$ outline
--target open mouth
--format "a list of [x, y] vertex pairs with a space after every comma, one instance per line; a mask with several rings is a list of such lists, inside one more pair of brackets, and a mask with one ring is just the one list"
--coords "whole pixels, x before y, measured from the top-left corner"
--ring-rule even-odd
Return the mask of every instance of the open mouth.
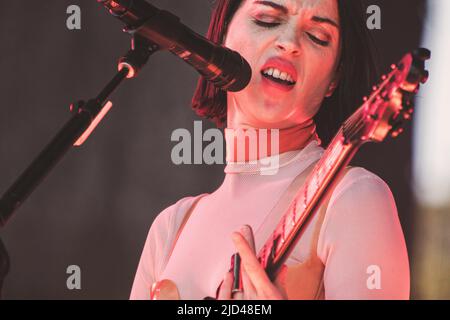
[[272, 81], [285, 86], [290, 87], [294, 86], [296, 83], [293, 79], [293, 78], [289, 73], [280, 71], [279, 69], [275, 68], [268, 68], [261, 71], [261, 75], [265, 78]]

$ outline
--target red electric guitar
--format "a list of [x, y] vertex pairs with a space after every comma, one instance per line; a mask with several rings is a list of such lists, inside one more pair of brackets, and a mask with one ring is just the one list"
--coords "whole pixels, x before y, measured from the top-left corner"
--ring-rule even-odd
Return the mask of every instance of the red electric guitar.
[[[398, 64], [392, 66], [391, 72], [383, 77], [380, 85], [374, 87], [371, 96], [364, 99], [364, 103], [342, 126], [326, 150], [322, 158], [316, 165], [297, 194], [273, 233], [259, 252], [258, 259], [271, 279], [274, 280], [300, 238], [309, 220], [321, 205], [333, 186], [360, 147], [367, 142], [382, 142], [389, 136], [396, 137], [402, 133], [404, 123], [411, 119], [413, 111], [413, 99], [419, 90], [420, 84], [424, 84], [428, 78], [428, 73], [425, 69], [425, 61], [430, 59], [431, 54], [429, 50], [421, 48], [404, 56]], [[171, 280], [163, 280], [152, 286], [152, 299], [180, 299], [176, 285]]]

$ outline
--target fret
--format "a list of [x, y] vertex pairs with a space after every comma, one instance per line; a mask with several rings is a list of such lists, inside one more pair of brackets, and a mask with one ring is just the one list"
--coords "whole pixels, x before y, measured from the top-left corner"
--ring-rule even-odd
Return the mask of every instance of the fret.
[[295, 226], [296, 222], [297, 206], [297, 198], [295, 198], [293, 202], [293, 207], [291, 217], [292, 215], [292, 223], [291, 221], [292, 226]]
[[308, 194], [313, 194], [317, 191], [318, 187], [317, 188], [318, 183], [316, 174], [313, 173], [313, 175], [312, 180], [308, 186], [309, 190]]
[[305, 210], [307, 206], [307, 188], [306, 186], [302, 189], [304, 190], [303, 193], [303, 210]]
[[314, 172], [315, 176], [315, 186], [314, 184], [316, 191], [318, 190], [320, 186], [320, 182], [318, 172], [316, 171]]
[[[288, 235], [293, 231], [293, 230], [295, 226], [295, 224], [290, 223], [286, 223], [285, 225], [284, 236], [285, 240], [287, 236]], [[286, 221], [288, 218], [288, 216], [286, 216]]]
[[319, 176], [320, 184], [324, 181], [325, 176], [324, 178], [324, 170], [322, 166], [319, 166], [317, 172], [318, 178]]
[[267, 265], [267, 256], [268, 248], [268, 244], [266, 243], [263, 247], [261, 251], [260, 261], [263, 266], [266, 267]]
[[332, 164], [332, 159], [330, 155], [329, 154], [327, 158], [325, 158], [325, 161], [326, 171], [329, 171], [331, 169], [333, 162]]

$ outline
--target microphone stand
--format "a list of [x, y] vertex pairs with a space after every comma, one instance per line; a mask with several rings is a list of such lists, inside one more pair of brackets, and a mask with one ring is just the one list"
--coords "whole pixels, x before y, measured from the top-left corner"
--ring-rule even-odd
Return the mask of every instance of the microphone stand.
[[[0, 200], [0, 227], [4, 227], [15, 212], [69, 150], [74, 146], [81, 146], [112, 106], [110, 102], [106, 103], [107, 99], [118, 86], [126, 79], [134, 78], [146, 63], [151, 55], [161, 49], [158, 45], [134, 33], [130, 50], [119, 61], [119, 71], [99, 94], [96, 98], [91, 99], [86, 102], [80, 101], [71, 105], [70, 110], [73, 116], [56, 135], [51, 141], [7, 191]], [[9, 270], [9, 258], [7, 252], [0, 238], [0, 299], [4, 280]]]
[[10, 266], [10, 262], [9, 258], [8, 253], [3, 243], [1, 237], [0, 240], [0, 299], [2, 299], [2, 292], [3, 282], [5, 278], [9, 271]]

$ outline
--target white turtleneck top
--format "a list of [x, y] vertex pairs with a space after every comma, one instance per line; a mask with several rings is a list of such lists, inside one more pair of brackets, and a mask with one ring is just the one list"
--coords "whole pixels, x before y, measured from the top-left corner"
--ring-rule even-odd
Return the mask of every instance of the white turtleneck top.
[[[169, 259], [169, 254], [184, 216], [194, 201], [201, 196], [184, 198], [160, 213], [151, 226], [136, 273], [130, 299], [149, 299], [152, 283], [164, 279], [175, 281], [182, 299], [202, 299], [207, 296], [214, 297], [216, 290], [230, 266], [230, 258], [236, 250], [231, 239], [231, 234], [245, 224], [250, 225], [254, 231], [257, 253], [278, 223], [269, 213], [293, 179], [310, 165], [321, 157], [324, 151], [317, 141], [312, 141], [302, 150], [284, 153], [279, 156], [279, 169], [276, 175], [262, 175], [260, 165], [228, 163], [225, 169], [225, 178], [223, 183], [214, 193], [203, 195], [186, 224]], [[353, 167], [342, 179], [332, 193], [321, 227], [317, 244], [317, 256], [324, 265], [323, 282], [325, 299], [409, 299], [409, 267], [407, 251], [393, 195], [384, 181], [364, 168]], [[311, 244], [315, 217], [308, 226], [287, 262], [288, 266], [303, 262], [307, 257]]]

